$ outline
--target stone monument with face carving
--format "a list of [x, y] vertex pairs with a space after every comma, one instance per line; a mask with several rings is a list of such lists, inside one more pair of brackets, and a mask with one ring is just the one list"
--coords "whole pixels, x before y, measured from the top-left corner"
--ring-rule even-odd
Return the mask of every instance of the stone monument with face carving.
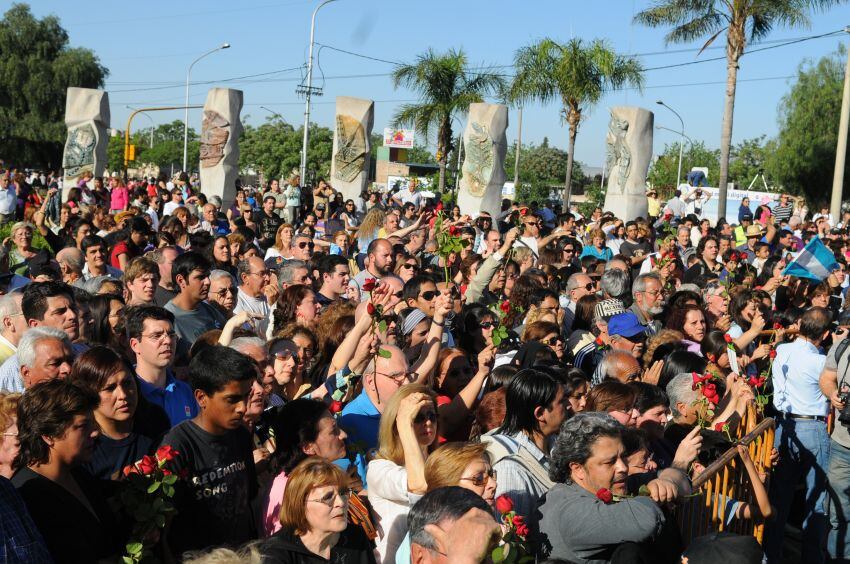
[[200, 172], [201, 190], [208, 198], [217, 194], [222, 200], [222, 209], [229, 209], [235, 199], [236, 183], [239, 173], [239, 149], [238, 140], [244, 130], [240, 120], [240, 114], [243, 104], [243, 91], [224, 88], [213, 88], [209, 92], [204, 106], [200, 139]]
[[330, 183], [333, 188], [342, 193], [344, 199], [357, 198], [366, 189], [369, 178], [371, 148], [370, 137], [374, 120], [374, 102], [370, 100], [341, 96], [336, 98], [336, 116], [334, 133]]
[[474, 103], [469, 105], [468, 120], [463, 137], [464, 158], [458, 196], [458, 204], [462, 214], [467, 214], [473, 217], [483, 210], [494, 216], [500, 212], [502, 190], [505, 180], [504, 161], [507, 149], [506, 130], [508, 123], [508, 107], [500, 104]]
[[108, 93], [101, 90], [73, 87], [68, 87], [66, 100], [65, 123], [67, 127], [67, 136], [64, 148], [62, 165], [64, 173], [63, 188], [63, 200], [67, 198], [67, 193], [71, 188], [76, 187], [84, 174], [89, 173], [94, 177], [103, 175], [107, 163], [108, 131], [110, 124], [110, 113]]
[[606, 141], [606, 167], [608, 179], [604, 210], [613, 212], [617, 217], [625, 221], [647, 216], [646, 180], [649, 166], [652, 158], [653, 140], [654, 114], [646, 109], [635, 107], [615, 107], [610, 110], [611, 114]]

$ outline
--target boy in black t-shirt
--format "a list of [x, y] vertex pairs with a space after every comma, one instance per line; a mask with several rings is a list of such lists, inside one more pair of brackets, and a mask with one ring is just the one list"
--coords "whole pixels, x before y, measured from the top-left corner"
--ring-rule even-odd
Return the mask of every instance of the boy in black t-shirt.
[[172, 446], [179, 454], [170, 466], [181, 476], [174, 501], [178, 511], [168, 535], [170, 547], [177, 558], [185, 551], [221, 545], [238, 545], [254, 538], [256, 529], [249, 504], [258, 491], [251, 436], [242, 423], [252, 383], [256, 375], [256, 367], [251, 359], [234, 350], [218, 345], [201, 351], [192, 359], [189, 369], [192, 387], [201, 411], [198, 415], [175, 426], [164, 438], [162, 444]]

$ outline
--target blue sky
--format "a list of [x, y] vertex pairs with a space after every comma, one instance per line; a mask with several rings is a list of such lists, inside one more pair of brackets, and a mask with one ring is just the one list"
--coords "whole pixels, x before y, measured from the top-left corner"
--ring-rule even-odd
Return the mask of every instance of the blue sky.
[[[55, 13], [68, 31], [72, 45], [92, 48], [111, 72], [105, 88], [109, 91], [113, 127], [124, 129], [130, 106], [182, 105], [187, 67], [195, 57], [225, 41], [233, 46], [206, 58], [193, 67], [192, 81], [215, 81], [190, 88], [190, 103], [203, 104], [208, 87], [225, 86], [244, 90], [243, 122], [258, 124], [270, 116], [263, 105], [295, 124], [303, 122], [303, 100], [295, 94], [308, 55], [310, 14], [319, 0], [244, 0], [237, 2], [187, 0], [128, 2], [113, 0], [39, 0], [30, 4], [37, 17]], [[516, 48], [546, 36], [564, 41], [573, 37], [606, 39], [617, 52], [640, 54], [645, 68], [663, 66], [722, 56], [722, 48], [704, 51], [697, 59], [694, 45], [664, 45], [663, 32], [632, 24], [632, 15], [651, 3], [647, 0], [428, 0], [339, 0], [322, 8], [317, 19], [316, 43], [392, 61], [411, 61], [426, 49], [464, 48], [472, 65], [510, 65]], [[593, 110], [580, 128], [576, 149], [577, 159], [591, 166], [600, 166], [604, 157], [604, 141], [609, 107], [623, 104], [643, 106], [656, 112], [656, 124], [679, 130], [677, 117], [654, 102], [660, 98], [683, 115], [687, 135], [712, 147], [719, 146], [726, 68], [725, 60], [647, 72], [645, 92], [625, 91], [610, 94]], [[733, 142], [777, 131], [777, 107], [801, 61], [834, 52], [839, 42], [850, 40], [846, 33], [744, 56], [739, 73]], [[332, 125], [335, 96], [344, 95], [375, 99], [375, 130], [382, 132], [398, 103], [415, 100], [411, 92], [393, 89], [389, 75], [393, 65], [322, 48], [313, 85], [324, 86], [324, 96], [316, 100], [311, 120], [326, 126]], [[557, 105], [526, 107], [523, 118], [523, 142], [540, 142], [545, 136], [556, 146], [565, 147], [567, 131], [560, 122]], [[810, 29], [776, 29], [769, 39], [775, 42], [836, 31], [850, 23], [850, 9], [847, 5], [813, 15]], [[678, 137], [673, 132], [655, 131], [655, 154]], [[182, 119], [182, 111], [151, 113], [156, 123]], [[509, 143], [516, 139], [516, 111], [510, 111]], [[227, 82], [221, 79], [285, 70], [293, 70]], [[200, 109], [190, 113], [190, 125], [200, 128]], [[146, 118], [136, 118], [134, 129], [151, 124]]]

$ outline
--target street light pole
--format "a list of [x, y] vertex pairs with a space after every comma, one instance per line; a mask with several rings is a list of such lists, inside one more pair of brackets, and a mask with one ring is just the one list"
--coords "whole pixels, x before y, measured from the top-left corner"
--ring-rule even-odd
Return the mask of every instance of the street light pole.
[[[150, 116], [146, 113], [142, 112], [144, 116], [148, 118], [151, 122], [152, 124], [150, 138], [150, 148], [154, 147], [153, 146], [153, 142], [155, 123], [151, 116]], [[137, 109], [128, 105], [124, 107], [128, 108], [127, 109], [135, 110]]]
[[188, 68], [186, 77], [185, 94], [185, 98], [184, 131], [183, 156], [183, 171], [187, 173], [188, 128], [189, 88], [191, 71], [194, 65], [205, 57], [217, 51], [229, 48], [230, 44], [225, 42], [221, 45], [204, 53], [193, 61]]
[[[659, 125], [656, 125], [655, 128], [661, 130], [665, 130], [674, 133], [678, 135], [682, 135], [682, 133], [681, 132], [674, 129]], [[690, 146], [693, 147], [694, 143], [693, 139], [686, 135], [684, 135], [685, 139], [688, 141]]]
[[661, 100], [657, 100], [657, 104], [665, 107], [673, 113], [674, 113], [679, 120], [681, 125], [681, 130], [680, 134], [682, 138], [680, 141], [679, 154], [678, 168], [677, 177], [677, 183], [676, 190], [681, 183], [681, 173], [683, 150], [684, 140], [685, 136], [684, 129], [684, 123], [682, 118], [679, 113], [672, 108]]
[[307, 81], [305, 95], [306, 99], [305, 106], [305, 115], [300, 170], [301, 180], [301, 184], [304, 185], [306, 181], [307, 155], [307, 151], [309, 139], [309, 130], [310, 108], [312, 92], [313, 51], [314, 47], [315, 24], [317, 12], [325, 5], [337, 0], [324, 0], [313, 10], [311, 21], [310, 39], [308, 60], [307, 77]]
[[282, 120], [280, 121], [285, 121], [282, 115], [264, 106], [260, 106], [260, 108], [268, 112], [273, 116], [278, 118]]
[[[838, 137], [832, 192], [830, 212], [836, 220], [841, 216], [841, 205], [844, 177], [845, 162], [847, 149], [848, 131], [848, 127], [850, 124], [850, 49], [848, 49], [848, 58], [845, 71], [843, 94]], [[850, 26], [844, 28], [845, 33], [850, 33]]]

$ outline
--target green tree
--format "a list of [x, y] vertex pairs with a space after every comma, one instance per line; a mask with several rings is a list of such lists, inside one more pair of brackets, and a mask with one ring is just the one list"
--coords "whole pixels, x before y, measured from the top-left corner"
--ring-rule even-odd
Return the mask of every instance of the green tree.
[[400, 106], [392, 119], [393, 127], [406, 127], [413, 126], [427, 139], [430, 131], [437, 129], [436, 157], [440, 168], [438, 190], [443, 193], [446, 185], [446, 170], [449, 154], [454, 149], [452, 123], [454, 114], [466, 114], [470, 103], [483, 102], [484, 96], [500, 94], [504, 88], [504, 82], [501, 76], [487, 70], [473, 72], [469, 69], [466, 54], [461, 50], [450, 49], [446, 54], [437, 54], [430, 48], [425, 54], [418, 56], [414, 64], [401, 65], [394, 70], [392, 78], [395, 88], [405, 87], [419, 94], [419, 102]]
[[[540, 145], [530, 144], [523, 146], [520, 152], [520, 165], [519, 184], [516, 188], [516, 200], [524, 202], [541, 202], [550, 200], [555, 187], [562, 183], [561, 177], [567, 165], [568, 157], [566, 152], [556, 147], [550, 146], [548, 138], [544, 138]], [[515, 165], [516, 145], [512, 145], [507, 152], [505, 162], [506, 176], [508, 181], [512, 181], [515, 175]], [[573, 168], [573, 185], [581, 186], [585, 180], [584, 174], [580, 164], [576, 162]]]
[[626, 85], [631, 85], [643, 88], [643, 71], [641, 65], [635, 57], [619, 55], [607, 47], [603, 40], [594, 40], [588, 43], [576, 38], [562, 45], [548, 38], [518, 50], [515, 55], [516, 74], [508, 92], [508, 100], [516, 104], [534, 100], [546, 103], [556, 99], [561, 105], [561, 118], [569, 125], [569, 145], [565, 181], [564, 207], [568, 207], [572, 184], [571, 180], [575, 151], [575, 140], [582, 118], [608, 92]]
[[[679, 150], [679, 142], [665, 145], [664, 150], [651, 165], [647, 177], [650, 184], [665, 195], [672, 194], [676, 187], [677, 181]], [[695, 167], [708, 168], [708, 180], [716, 179], [719, 171], [719, 150], [706, 148], [704, 142], [698, 142], [694, 144], [687, 144], [682, 156], [682, 168], [683, 174]]]
[[82, 48], [70, 48], [68, 35], [54, 15], [39, 20], [35, 18], [26, 4], [13, 4], [0, 21], [0, 155], [15, 164], [29, 166], [37, 165], [57, 169], [61, 166], [61, 158], [65, 135], [64, 114], [67, 87], [72, 87], [101, 88], [108, 72], [92, 51]]
[[776, 26], [797, 27], [806, 27], [810, 24], [807, 11], [829, 8], [846, 0], [656, 0], [654, 6], [635, 15], [635, 21], [651, 27], [673, 26], [665, 37], [666, 43], [687, 43], [707, 36], [703, 50], [725, 31], [726, 35], [727, 80], [720, 146], [719, 187], [720, 191], [719, 216], [723, 217], [726, 212], [726, 198], [729, 170], [734, 108], [738, 69], [748, 43], [765, 38]]
[[[262, 173], [266, 180], [273, 179], [286, 179], [292, 171], [299, 168], [303, 131], [303, 126], [297, 129], [284, 121], [276, 118], [271, 118], [259, 127], [247, 126], [240, 141], [240, 168], [245, 169], [252, 168]], [[310, 142], [307, 155], [307, 169], [310, 176], [328, 178], [330, 171], [333, 137], [333, 130], [310, 123]]]
[[[809, 202], [828, 204], [833, 177], [839, 124], [836, 118], [840, 113], [842, 97], [846, 51], [843, 45], [834, 53], [815, 62], [807, 61], [801, 64], [790, 90], [782, 99], [779, 105], [779, 131], [776, 142], [776, 149], [771, 154], [765, 167], [769, 178], [787, 191], [800, 195], [804, 195]], [[844, 175], [844, 194], [850, 187], [850, 161]]]
[[[766, 140], [766, 135], [764, 135], [743, 141], [732, 148], [729, 170], [729, 180], [739, 186], [748, 186], [755, 176], [764, 171], [768, 160], [775, 149], [775, 142]], [[770, 186], [772, 179], [766, 178]]]
[[[130, 142], [136, 146], [136, 155], [135, 164], [148, 163], [153, 164], [163, 169], [170, 168], [173, 164], [182, 169], [183, 131], [183, 120], [176, 120], [170, 123], [157, 125], [154, 129], [154, 145], [150, 148], [150, 128], [138, 130], [131, 134]], [[108, 149], [108, 169], [111, 171], [124, 170], [124, 147], [125, 139], [123, 131], [117, 136], [110, 138]], [[193, 128], [189, 128], [188, 162], [198, 164], [200, 159], [198, 134]]]

